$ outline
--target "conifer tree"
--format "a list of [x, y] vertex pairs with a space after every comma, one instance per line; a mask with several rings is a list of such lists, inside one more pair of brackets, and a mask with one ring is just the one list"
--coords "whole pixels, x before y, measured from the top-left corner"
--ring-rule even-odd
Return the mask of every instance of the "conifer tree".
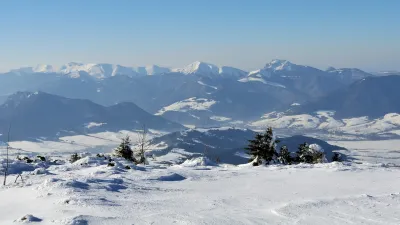
[[334, 155], [332, 157], [332, 162], [340, 162], [341, 160], [341, 155], [339, 153], [335, 152], [334, 151]]
[[280, 163], [289, 165], [292, 164], [292, 159], [291, 154], [288, 149], [286, 145], [284, 145], [280, 148], [279, 157], [278, 155], [278, 160]]
[[298, 151], [295, 153], [297, 154], [296, 161], [300, 163], [313, 163], [314, 158], [313, 157], [309, 148], [309, 146], [306, 142], [302, 144], [298, 147]]
[[122, 140], [120, 144], [114, 151], [114, 155], [124, 158], [131, 161], [135, 161], [134, 157], [133, 156], [133, 152], [130, 146], [131, 144], [130, 137], [128, 136], [124, 137], [126, 138], [122, 138]]
[[325, 157], [324, 158], [324, 153], [319, 151], [315, 151], [317, 152], [312, 152], [312, 163], [322, 163], [325, 161], [323, 161]]
[[73, 153], [70, 158], [69, 160], [72, 164], [73, 163], [79, 160], [80, 159], [82, 158], [76, 153]]
[[248, 147], [245, 148], [251, 157], [250, 162], [254, 162], [253, 165], [256, 166], [260, 165], [264, 160], [266, 164], [268, 164], [275, 159], [278, 155], [276, 151], [276, 144], [280, 142], [279, 141], [275, 139], [272, 128], [268, 128], [265, 133], [261, 134], [256, 134], [255, 139], [249, 141]]

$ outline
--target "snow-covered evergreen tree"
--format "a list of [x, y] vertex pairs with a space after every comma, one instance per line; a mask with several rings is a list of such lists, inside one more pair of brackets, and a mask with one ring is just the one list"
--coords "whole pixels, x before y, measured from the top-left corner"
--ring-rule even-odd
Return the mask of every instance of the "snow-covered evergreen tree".
[[332, 157], [332, 162], [340, 162], [341, 160], [341, 155], [339, 153], [335, 152], [334, 153]]
[[82, 158], [76, 153], [75, 153], [73, 154], [72, 154], [69, 160], [72, 164], [73, 163], [79, 160], [80, 159]]
[[133, 152], [130, 146], [131, 146], [130, 136], [125, 136], [127, 137], [123, 138], [119, 146], [115, 149], [114, 150], [113, 154], [118, 157], [121, 157], [131, 161], [136, 161], [133, 155]]
[[311, 163], [309, 164], [318, 163], [322, 163], [327, 162], [324, 152], [322, 148], [322, 147], [317, 144], [313, 144], [309, 145], [306, 143], [302, 143], [304, 144], [300, 144], [300, 145], [297, 152], [295, 153], [297, 154], [296, 161], [300, 163]]
[[271, 161], [275, 160], [278, 155], [276, 151], [276, 144], [280, 142], [278, 141], [274, 136], [272, 128], [268, 128], [265, 133], [261, 134], [256, 134], [255, 139], [251, 140], [249, 140], [249, 145], [245, 149], [247, 150], [249, 155], [251, 155], [251, 159], [248, 161], [253, 162], [253, 166], [258, 166], [264, 162], [268, 165]]
[[324, 153], [324, 150], [320, 145], [316, 144], [311, 144], [310, 146], [309, 144], [309, 149], [312, 155], [313, 159], [313, 163], [323, 163], [327, 162], [327, 160]]
[[292, 159], [291, 154], [288, 149], [286, 145], [283, 145], [280, 149], [280, 151], [278, 157], [278, 161], [283, 164], [288, 164], [289, 166], [292, 162]]
[[304, 143], [299, 145], [298, 150], [296, 153], [297, 154], [296, 161], [300, 163], [313, 163], [313, 157], [309, 148], [309, 146], [306, 142]]

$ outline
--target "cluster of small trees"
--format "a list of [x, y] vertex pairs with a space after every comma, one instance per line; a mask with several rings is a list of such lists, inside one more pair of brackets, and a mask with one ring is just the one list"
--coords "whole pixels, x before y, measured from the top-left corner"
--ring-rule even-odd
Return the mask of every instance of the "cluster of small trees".
[[132, 144], [129, 136], [128, 135], [124, 138], [122, 140], [119, 146], [115, 149], [114, 150], [113, 155], [124, 158], [137, 164], [146, 164], [146, 156], [145, 154], [147, 150], [148, 145], [147, 140], [147, 132], [145, 127], [143, 127], [143, 128], [138, 134], [136, 146], [135, 150], [131, 148], [131, 144]]
[[[146, 152], [148, 149], [147, 131], [143, 125], [143, 129], [138, 132], [137, 142], [135, 144], [136, 148], [132, 149], [132, 141], [128, 135], [120, 140], [121, 142], [118, 147], [113, 150], [112, 156], [117, 157], [123, 158], [136, 164], [147, 164], [146, 156]], [[69, 162], [73, 163], [81, 159], [82, 157], [76, 153], [75, 153], [70, 156]], [[114, 166], [113, 159], [109, 156], [107, 157], [101, 154], [97, 154], [97, 157], [103, 158], [109, 161], [109, 166]]]
[[[252, 165], [256, 166], [264, 164], [279, 163], [287, 165], [298, 163], [321, 163], [326, 161], [325, 156], [321, 148], [317, 145], [310, 145], [307, 143], [300, 144], [297, 151], [294, 154], [289, 151], [288, 147], [284, 145], [277, 152], [276, 146], [280, 141], [275, 138], [272, 128], [268, 128], [266, 132], [257, 134], [253, 140], [249, 140], [249, 144], [246, 149], [251, 157], [249, 161], [254, 163]], [[332, 161], [340, 161], [340, 156], [338, 153], [334, 153]]]

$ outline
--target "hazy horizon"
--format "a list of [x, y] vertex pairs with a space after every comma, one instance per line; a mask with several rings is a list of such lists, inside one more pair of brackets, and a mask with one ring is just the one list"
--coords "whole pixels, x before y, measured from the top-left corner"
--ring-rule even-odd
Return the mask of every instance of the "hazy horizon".
[[355, 0], [350, 2], [342, 0], [327, 2], [312, 0], [305, 3], [296, 1], [261, 1], [261, 0], [218, 2], [207, 0], [195, 3], [181, 0], [164, 1], [156, 0], [143, 2], [133, 1], [53, 1], [46, 0], [37, 2], [25, 1], [23, 5], [15, 1], [0, 3], [0, 28], [2, 32], [0, 39], [0, 71], [4, 72], [13, 69], [40, 64], [48, 64], [58, 66], [70, 62], [97, 63], [109, 63], [127, 66], [136, 66], [157, 65], [171, 67], [182, 67], [195, 61], [199, 61], [235, 67], [248, 71], [258, 69], [273, 59], [286, 59], [296, 64], [307, 65], [322, 69], [332, 66], [337, 68], [354, 67], [370, 72], [386, 70], [400, 70], [400, 31], [394, 27], [400, 23], [400, 17], [397, 12], [400, 2], [396, 1], [366, 1]]

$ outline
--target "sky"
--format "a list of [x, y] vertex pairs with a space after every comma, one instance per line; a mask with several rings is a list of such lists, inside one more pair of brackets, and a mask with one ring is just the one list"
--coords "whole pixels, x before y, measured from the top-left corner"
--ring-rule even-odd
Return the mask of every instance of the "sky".
[[155, 64], [163, 66], [180, 67], [195, 61], [209, 62], [218, 65], [232, 66], [247, 70], [258, 69], [273, 59], [287, 59], [294, 63], [312, 66], [323, 69], [330, 66], [339, 67], [356, 67], [369, 71], [392, 70], [400, 70], [400, 0], [334, 0], [330, 1], [316, 0], [147, 0], [19, 0], [0, 0], [0, 71], [39, 64], [50, 64], [58, 66], [70, 62], [97, 63], [113, 63], [128, 66], [139, 66]]

